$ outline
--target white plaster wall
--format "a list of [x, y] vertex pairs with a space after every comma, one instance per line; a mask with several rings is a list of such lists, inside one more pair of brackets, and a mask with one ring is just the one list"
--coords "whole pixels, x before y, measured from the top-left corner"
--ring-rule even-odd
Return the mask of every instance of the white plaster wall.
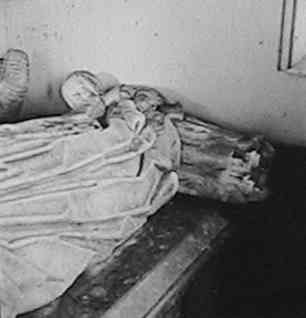
[[281, 4], [281, 0], [229, 0], [223, 1], [207, 0], [46, 0], [11, 0], [5, 2], [5, 23], [8, 27], [7, 46], [25, 49], [30, 54], [32, 66], [31, 90], [26, 104], [25, 113], [59, 112], [63, 107], [58, 98], [58, 85], [68, 73], [76, 69], [84, 69], [114, 73], [122, 82], [131, 82], [168, 87], [179, 92], [195, 103], [186, 105], [196, 113], [224, 124], [253, 132], [261, 132], [274, 139], [302, 144], [306, 144], [306, 80], [292, 77], [276, 71], [276, 66]]
[[5, 7], [4, 3], [0, 1], [0, 53], [1, 55], [2, 51], [6, 49], [7, 44], [6, 40], [7, 30], [7, 26], [5, 22], [6, 21], [5, 16]]

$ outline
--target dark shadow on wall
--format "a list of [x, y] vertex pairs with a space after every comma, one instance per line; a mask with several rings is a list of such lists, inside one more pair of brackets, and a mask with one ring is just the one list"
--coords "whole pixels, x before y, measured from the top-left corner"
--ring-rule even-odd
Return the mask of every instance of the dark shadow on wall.
[[226, 241], [222, 251], [213, 262], [207, 274], [204, 267], [191, 285], [184, 299], [185, 318], [202, 317], [270, 317], [306, 317], [306, 148], [279, 146], [277, 150], [271, 174], [271, 187], [273, 192], [270, 198], [264, 203], [252, 204], [239, 208], [237, 213], [229, 215], [228, 208], [224, 207], [223, 214], [236, 225], [236, 230], [232, 237]]

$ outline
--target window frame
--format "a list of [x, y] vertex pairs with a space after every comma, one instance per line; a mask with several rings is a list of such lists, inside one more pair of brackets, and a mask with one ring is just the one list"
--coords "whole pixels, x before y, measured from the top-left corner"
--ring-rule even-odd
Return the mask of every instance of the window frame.
[[287, 72], [287, 73], [306, 77], [306, 0], [283, 0], [281, 12], [280, 33], [278, 53], [277, 70]]

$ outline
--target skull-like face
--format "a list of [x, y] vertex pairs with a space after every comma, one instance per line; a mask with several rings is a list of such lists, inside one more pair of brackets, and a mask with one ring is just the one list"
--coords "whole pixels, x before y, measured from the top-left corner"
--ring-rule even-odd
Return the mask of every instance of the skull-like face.
[[85, 113], [92, 112], [93, 110], [98, 111], [98, 117], [102, 116], [105, 110], [105, 106], [99, 95], [99, 84], [97, 79], [94, 75], [89, 72], [85, 71], [76, 71], [71, 74], [66, 80], [63, 85], [61, 89], [61, 93], [64, 99], [68, 105], [73, 111]]

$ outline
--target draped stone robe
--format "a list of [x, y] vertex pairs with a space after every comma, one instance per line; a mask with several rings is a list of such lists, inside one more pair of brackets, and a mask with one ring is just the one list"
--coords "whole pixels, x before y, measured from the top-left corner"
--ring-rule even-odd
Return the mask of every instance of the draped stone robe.
[[5, 124], [0, 126], [0, 302], [2, 318], [13, 318], [16, 314], [32, 310], [53, 300], [61, 294], [91, 262], [105, 259], [116, 246], [143, 224], [148, 216], [156, 211], [175, 194], [178, 188], [178, 178], [174, 169], [180, 155], [179, 137], [170, 119], [163, 114], [159, 119], [159, 123], [153, 127], [144, 121], [137, 126], [137, 130], [133, 130], [132, 124], [138, 116], [132, 116], [129, 121], [119, 116], [109, 116], [108, 127], [104, 128], [95, 120], [90, 119], [86, 114], [72, 114], [63, 116], [36, 119], [14, 124]]

